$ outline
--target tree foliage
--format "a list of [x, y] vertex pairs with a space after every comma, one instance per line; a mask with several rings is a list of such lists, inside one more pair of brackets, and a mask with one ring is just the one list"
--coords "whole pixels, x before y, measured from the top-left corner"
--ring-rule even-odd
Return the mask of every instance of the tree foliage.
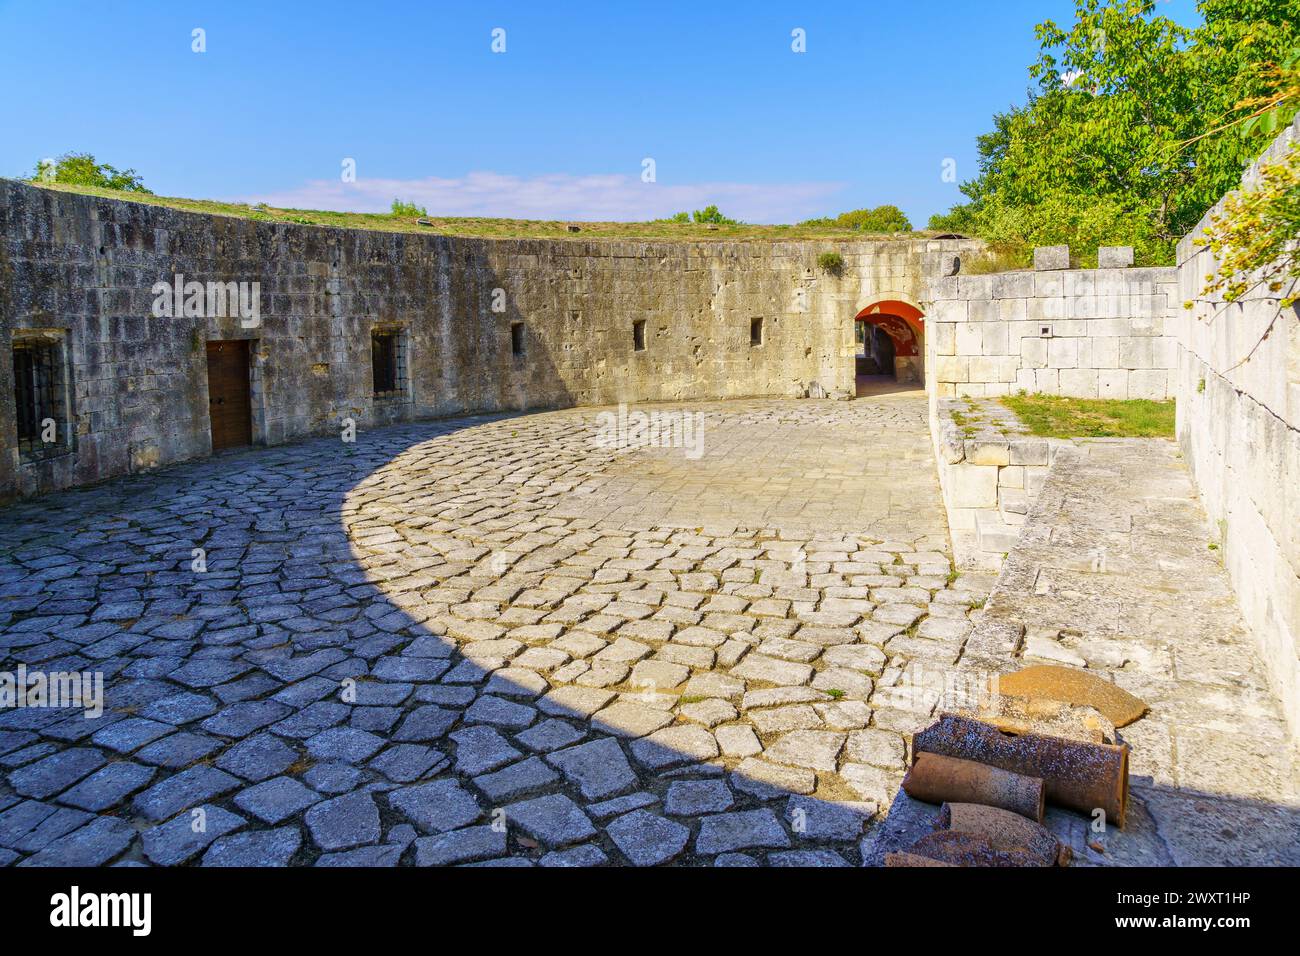
[[130, 192], [151, 193], [143, 184], [140, 177], [134, 169], [119, 170], [111, 165], [97, 163], [93, 154], [69, 152], [61, 156], [52, 166], [47, 163], [38, 163], [31, 182], [55, 182]]
[[905, 214], [895, 205], [888, 204], [869, 209], [859, 209], [840, 214], [835, 221], [837, 225], [868, 232], [888, 233], [899, 232], [911, 232], [912, 225]]
[[1076, 21], [1066, 29], [1048, 20], [1036, 27], [1041, 53], [1028, 72], [1035, 84], [1026, 103], [994, 117], [993, 130], [978, 139], [979, 174], [960, 188], [970, 201], [930, 220], [930, 228], [976, 234], [997, 246], [1012, 247], [1070, 243], [1086, 258], [1100, 245], [1133, 244], [1140, 263], [1172, 262], [1174, 245], [1220, 197], [1237, 185], [1244, 167], [1269, 141], [1266, 124], [1257, 124], [1238, 137], [1204, 136], [1239, 114], [1240, 103], [1270, 94], [1269, 72], [1300, 46], [1300, 0], [1198, 0], [1203, 23], [1191, 30], [1156, 14], [1156, 0], [1076, 0]]
[[701, 210], [697, 210], [693, 212], [692, 217], [693, 222], [698, 223], [726, 225], [737, 225], [738, 221], [725, 216], [721, 213], [716, 205], [710, 205]]
[[1300, 148], [1294, 146], [1279, 160], [1261, 166], [1258, 179], [1251, 187], [1229, 195], [1225, 200], [1222, 210], [1212, 215], [1205, 234], [1197, 239], [1198, 244], [1208, 246], [1218, 261], [1218, 271], [1208, 278], [1203, 294], [1208, 297], [1218, 294], [1230, 302], [1243, 298], [1253, 291], [1279, 296], [1281, 306], [1288, 307], [1300, 299], [1300, 258], [1297, 254], [1297, 239], [1300, 235]]
[[863, 208], [842, 213], [835, 217], [826, 217], [805, 221], [800, 225], [811, 226], [821, 226], [847, 228], [866, 232], [881, 233], [908, 232], [912, 231], [912, 224], [900, 208], [890, 203], [872, 208]]
[[701, 210], [697, 210], [692, 213], [679, 212], [666, 219], [655, 220], [656, 222], [675, 223], [689, 223], [723, 225], [741, 225], [740, 221], [727, 217], [721, 213], [717, 205], [712, 204]]
[[391, 204], [390, 214], [396, 217], [407, 218], [423, 218], [428, 216], [427, 209], [413, 202], [400, 200], [395, 198]]
[[[1207, 277], [1203, 296], [1221, 295], [1228, 302], [1236, 301], [1257, 290], [1278, 296], [1283, 309], [1300, 301], [1300, 256], [1296, 247], [1300, 239], [1300, 149], [1293, 142], [1282, 157], [1261, 165], [1253, 181], [1225, 197], [1222, 207], [1211, 215], [1204, 233], [1195, 239], [1196, 244], [1209, 247], [1219, 262], [1214, 274]], [[1247, 139], [1258, 129], [1265, 135], [1275, 134], [1283, 116], [1293, 114], [1300, 103], [1300, 55], [1294, 56], [1280, 66], [1265, 71], [1272, 88], [1267, 94], [1250, 97], [1237, 104], [1242, 115], [1209, 135], [1221, 135], [1234, 128]]]

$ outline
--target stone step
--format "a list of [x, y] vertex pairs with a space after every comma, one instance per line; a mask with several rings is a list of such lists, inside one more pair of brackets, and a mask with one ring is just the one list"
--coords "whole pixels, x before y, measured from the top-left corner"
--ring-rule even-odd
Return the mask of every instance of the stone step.
[[1019, 516], [1022, 520], [1028, 511], [1029, 499], [1028, 493], [1023, 489], [1004, 487], [999, 489], [999, 509], [1005, 514], [1009, 513]]
[[975, 520], [976, 526], [976, 536], [980, 550], [988, 552], [1006, 553], [1012, 550], [1019, 536], [1020, 528], [1007, 522], [1001, 512], [991, 509], [976, 512]]

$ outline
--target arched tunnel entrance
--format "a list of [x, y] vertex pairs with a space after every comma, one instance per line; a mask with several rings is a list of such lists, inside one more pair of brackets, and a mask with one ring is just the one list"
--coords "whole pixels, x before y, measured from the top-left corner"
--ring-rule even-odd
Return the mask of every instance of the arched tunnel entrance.
[[918, 307], [900, 299], [881, 299], [863, 308], [855, 318], [855, 374], [858, 393], [875, 390], [891, 381], [900, 386], [924, 386], [924, 315]]

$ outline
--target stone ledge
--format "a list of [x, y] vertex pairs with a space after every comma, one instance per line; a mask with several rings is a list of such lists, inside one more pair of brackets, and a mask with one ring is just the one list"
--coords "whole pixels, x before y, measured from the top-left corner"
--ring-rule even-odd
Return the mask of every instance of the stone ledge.
[[1015, 541], [1048, 472], [1050, 463], [1059, 450], [1074, 444], [1066, 440], [1032, 437], [1011, 410], [995, 400], [937, 398], [931, 425], [938, 471], [958, 568], [997, 570]]

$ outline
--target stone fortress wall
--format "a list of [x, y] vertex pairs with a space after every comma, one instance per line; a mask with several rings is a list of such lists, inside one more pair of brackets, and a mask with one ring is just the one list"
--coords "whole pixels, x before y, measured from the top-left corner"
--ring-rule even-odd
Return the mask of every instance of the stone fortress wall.
[[[997, 569], [1013, 545], [1044, 479], [1053, 445], [1045, 440], [1032, 441], [1012, 428], [989, 427], [989, 418], [1002, 418], [995, 404], [984, 401], [1022, 392], [1084, 398], [1165, 400], [1174, 397], [1176, 341], [1170, 330], [1179, 303], [1176, 268], [1132, 268], [1132, 250], [1125, 247], [1100, 248], [1097, 269], [1070, 269], [1068, 246], [1037, 248], [1032, 270], [982, 275], [929, 276], [926, 281], [927, 363], [933, 372], [929, 393], [931, 426], [940, 478], [958, 563], [970, 568]], [[966, 419], [984, 422], [973, 429]]]
[[[1300, 724], [1300, 316], [1263, 294], [1227, 308], [1209, 301], [1184, 310], [1216, 263], [1188, 237], [1180, 244], [1177, 268], [1133, 269], [1127, 249], [1104, 249], [1095, 270], [1069, 269], [1066, 248], [1038, 249], [1033, 271], [973, 276], [960, 269], [982, 246], [970, 240], [700, 241], [480, 240], [257, 222], [46, 190], [0, 180], [0, 500], [82, 484], [210, 454], [206, 342], [232, 339], [250, 341], [253, 443], [276, 444], [315, 434], [337, 433], [344, 418], [366, 426], [456, 414], [634, 402], [805, 395], [850, 398], [854, 388], [854, 317], [877, 302], [904, 302], [924, 312], [923, 365], [940, 476], [955, 543], [1000, 554], [1010, 548], [1043, 480], [1050, 450], [1016, 435], [954, 433], [949, 417], [963, 399], [990, 399], [1022, 390], [1080, 397], [1178, 399], [1178, 438], [1210, 516], [1221, 527], [1224, 560], [1294, 731]], [[12, 347], [32, 341], [59, 341], [66, 357], [68, 439], [59, 455], [26, 457], [17, 446]], [[246, 330], [237, 318], [154, 318], [152, 286], [181, 273], [190, 280], [260, 282], [261, 325]], [[371, 334], [399, 332], [403, 373], [399, 394], [378, 398], [373, 394]], [[833, 248], [844, 257], [840, 275], [820, 271], [816, 256]], [[1293, 124], [1265, 156], [1276, 156], [1300, 134]]]
[[1176, 299], [1178, 280], [1175, 268], [1131, 268], [1132, 250], [1126, 247], [1102, 248], [1099, 269], [1069, 269], [1069, 248], [1062, 246], [1036, 249], [1034, 271], [930, 278], [926, 288], [929, 365], [934, 371], [935, 397], [994, 397], [1024, 392], [1087, 398], [1165, 399], [1173, 396], [1175, 340], [1165, 328]]
[[[259, 222], [40, 189], [7, 179], [0, 186], [0, 499], [78, 485], [210, 453], [206, 343], [211, 340], [250, 340], [253, 441], [266, 445], [337, 431], [346, 417], [360, 427], [466, 413], [634, 402], [804, 395], [853, 396], [854, 316], [875, 301], [918, 301], [924, 274], [980, 246], [964, 240], [699, 241], [482, 240]], [[10, 346], [25, 335], [62, 339], [67, 357], [69, 434], [64, 453], [31, 460], [17, 449]], [[261, 323], [244, 329], [238, 317], [153, 317], [154, 284], [181, 275], [202, 282], [260, 282]], [[372, 390], [371, 333], [398, 331], [403, 375], [400, 394], [376, 399]], [[834, 276], [816, 267], [820, 252], [840, 251], [844, 269]]]
[[[1029, 474], [1054, 458], [1055, 442], [1028, 442], [1013, 430], [1001, 435], [987, 428], [988, 410], [980, 400], [1026, 391], [1086, 398], [1177, 399], [1177, 438], [1209, 517], [1220, 526], [1219, 547], [1269, 676], [1284, 705], [1291, 731], [1300, 741], [1300, 308], [1280, 309], [1279, 293], [1258, 288], [1237, 304], [1201, 297], [1206, 278], [1219, 270], [1212, 252], [1194, 242], [1223, 201], [1178, 245], [1177, 267], [1133, 269], [1130, 249], [1101, 249], [1096, 270], [1069, 270], [1067, 247], [1036, 249], [1034, 270], [993, 275], [929, 276], [926, 282], [928, 392], [936, 458], [958, 562], [970, 567], [996, 567], [1013, 544], [1045, 476]], [[1250, 185], [1261, 164], [1279, 157], [1300, 137], [1299, 117], [1243, 176]], [[978, 428], [962, 427], [961, 418], [973, 414], [986, 419]]]
[[[1176, 344], [1174, 369], [1177, 401], [1177, 437], [1209, 516], [1221, 529], [1223, 558], [1260, 653], [1284, 703], [1291, 728], [1300, 736], [1300, 306], [1281, 310], [1278, 294], [1259, 287], [1234, 305], [1203, 297], [1204, 279], [1219, 269], [1211, 251], [1194, 243], [1222, 202], [1178, 246], [1179, 303], [1168, 326]], [[1254, 180], [1261, 164], [1281, 157], [1300, 137], [1299, 117], [1244, 176], [1246, 185]], [[1193, 310], [1182, 309], [1181, 302], [1194, 302]]]

